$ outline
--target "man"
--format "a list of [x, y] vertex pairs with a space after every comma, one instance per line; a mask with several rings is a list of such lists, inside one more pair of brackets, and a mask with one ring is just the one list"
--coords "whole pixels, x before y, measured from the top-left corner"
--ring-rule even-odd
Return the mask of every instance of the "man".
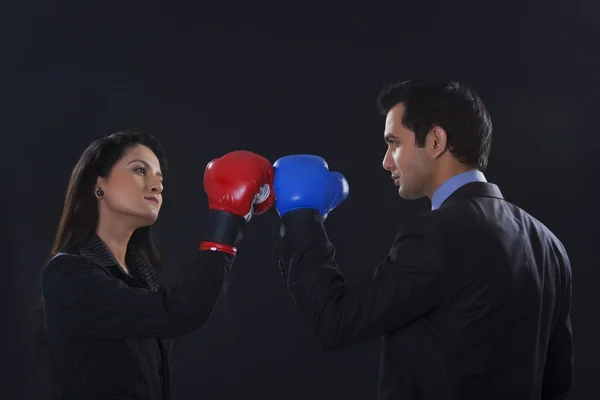
[[384, 136], [388, 146], [383, 163], [404, 199], [431, 198], [432, 210], [409, 219], [401, 226], [388, 255], [369, 277], [355, 287], [345, 287], [343, 275], [335, 260], [335, 249], [328, 239], [323, 223], [328, 214], [349, 196], [348, 184], [340, 173], [330, 173], [326, 162], [321, 157], [306, 155], [288, 156], [276, 161], [275, 191], [278, 211], [282, 218], [282, 237], [276, 249], [282, 274], [301, 313], [325, 349], [336, 349], [381, 336], [381, 363], [378, 393], [379, 399], [512, 399], [561, 399], [567, 396], [573, 382], [573, 345], [569, 313], [571, 304], [571, 268], [564, 246], [543, 224], [505, 199], [496, 185], [487, 182], [484, 173], [490, 148], [492, 125], [488, 112], [475, 92], [457, 83], [402, 82], [392, 85], [381, 94], [378, 100], [382, 113], [386, 116]]

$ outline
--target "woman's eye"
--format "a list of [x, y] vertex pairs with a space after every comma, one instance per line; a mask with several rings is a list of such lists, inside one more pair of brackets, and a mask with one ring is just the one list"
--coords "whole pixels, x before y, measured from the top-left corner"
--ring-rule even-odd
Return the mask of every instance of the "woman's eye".
[[145, 168], [141, 167], [137, 168], [134, 170], [137, 171], [143, 174], [145, 173]]

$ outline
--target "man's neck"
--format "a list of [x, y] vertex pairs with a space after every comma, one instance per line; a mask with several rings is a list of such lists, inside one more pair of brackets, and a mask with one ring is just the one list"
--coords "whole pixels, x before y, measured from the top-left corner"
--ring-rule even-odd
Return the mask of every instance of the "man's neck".
[[465, 172], [470, 171], [474, 169], [473, 167], [460, 164], [453, 163], [445, 166], [440, 166], [434, 175], [432, 182], [431, 188], [428, 194], [429, 199], [431, 199], [436, 191], [447, 181], [453, 177]]
[[98, 227], [97, 225], [96, 233], [106, 245], [120, 265], [127, 270], [125, 261], [128, 243], [134, 230], [123, 223], [122, 219], [119, 220], [115, 218], [99, 218]]

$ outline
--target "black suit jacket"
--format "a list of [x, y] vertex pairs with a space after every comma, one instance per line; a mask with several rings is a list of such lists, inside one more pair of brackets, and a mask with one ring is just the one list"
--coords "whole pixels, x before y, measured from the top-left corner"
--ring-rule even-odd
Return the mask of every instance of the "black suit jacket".
[[335, 261], [335, 251], [326, 234], [322, 217], [313, 211], [299, 210], [285, 214], [282, 220], [284, 234], [276, 249], [282, 274], [301, 313], [325, 349], [335, 349], [381, 336], [381, 361], [378, 399], [462, 400], [525, 399], [564, 399], [571, 388], [573, 379], [573, 346], [570, 320], [571, 294], [571, 267], [564, 246], [545, 226], [521, 209], [503, 199], [498, 187], [489, 183], [470, 183], [460, 188], [437, 209], [412, 218], [401, 227], [387, 256], [369, 277], [355, 287], [346, 287], [342, 273]]
[[53, 399], [70, 400], [101, 400], [124, 399], [169, 400], [169, 351], [171, 339], [193, 331], [203, 325], [209, 317], [218, 299], [226, 292], [228, 276], [234, 257], [221, 252], [200, 251], [187, 268], [182, 284], [169, 290], [162, 285], [153, 269], [134, 254], [127, 254], [127, 262], [130, 275], [125, 273], [106, 246], [97, 236], [93, 235], [83, 245], [67, 253], [57, 255], [44, 269], [42, 280], [46, 334], [54, 357], [53, 386]]

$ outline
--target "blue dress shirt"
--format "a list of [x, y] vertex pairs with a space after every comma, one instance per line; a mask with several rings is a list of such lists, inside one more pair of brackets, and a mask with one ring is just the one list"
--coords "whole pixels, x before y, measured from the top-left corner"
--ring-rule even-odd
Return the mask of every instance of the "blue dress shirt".
[[432, 210], [438, 209], [446, 199], [459, 188], [468, 183], [475, 182], [487, 182], [484, 174], [478, 170], [470, 170], [457, 175], [444, 182], [434, 193], [431, 200], [431, 206]]

